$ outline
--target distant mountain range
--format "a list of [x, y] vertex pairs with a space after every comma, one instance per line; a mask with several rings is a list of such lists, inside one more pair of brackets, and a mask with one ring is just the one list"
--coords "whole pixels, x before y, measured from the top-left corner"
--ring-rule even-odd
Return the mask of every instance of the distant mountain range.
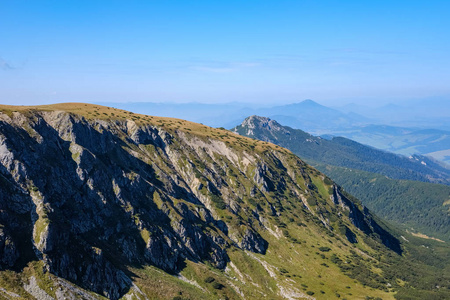
[[311, 100], [307, 100], [297, 103], [255, 110], [256, 115], [266, 116], [278, 120], [282, 123], [295, 128], [301, 128], [309, 132], [320, 131], [330, 132], [336, 128], [352, 128], [356, 126], [361, 126], [370, 123], [371, 120], [355, 113], [344, 113], [339, 111], [319, 104]]
[[419, 99], [406, 102], [397, 101], [395, 104], [391, 103], [378, 107], [371, 107], [358, 104], [350, 104], [334, 108], [345, 113], [357, 113], [377, 121], [377, 123], [393, 126], [406, 127], [434, 128], [443, 130], [450, 131], [450, 122], [448, 122], [450, 114], [450, 99], [448, 98], [435, 98]]
[[289, 149], [302, 158], [318, 162], [344, 167], [357, 169], [380, 174], [397, 179], [417, 180], [436, 183], [450, 184], [450, 170], [442, 166], [433, 160], [425, 156], [417, 155], [407, 157], [391, 153], [368, 146], [359, 143], [349, 139], [341, 137], [334, 137], [330, 140], [314, 136], [304, 131], [283, 126], [276, 121], [269, 118], [256, 116], [251, 116], [244, 120], [242, 124], [231, 130], [242, 135], [265, 141], [271, 142]]
[[251, 115], [258, 115], [268, 117], [276, 120], [287, 126], [304, 130], [312, 134], [326, 137], [341, 136], [346, 137], [358, 142], [384, 150], [406, 155], [418, 154], [427, 155], [444, 162], [450, 163], [450, 123], [448, 119], [450, 112], [449, 104], [442, 100], [417, 101], [411, 106], [391, 104], [378, 108], [371, 108], [358, 105], [349, 105], [338, 108], [332, 108], [321, 105], [311, 100], [306, 100], [297, 103], [267, 107], [250, 106], [242, 103], [218, 104], [187, 103], [183, 104], [157, 103], [115, 103], [110, 105], [140, 113], [185, 119], [215, 127], [233, 128], [238, 125], [247, 117]]
[[[253, 116], [246, 118], [243, 123], [231, 130], [238, 134], [273, 143], [289, 149], [297, 155], [319, 169], [360, 199], [378, 214], [396, 223], [450, 241], [450, 219], [448, 215], [448, 200], [450, 200], [450, 170], [424, 156], [416, 155], [409, 157], [402, 156], [373, 148], [342, 137], [336, 137], [329, 140], [314, 136], [301, 130], [283, 126], [276, 121], [265, 117]], [[441, 183], [446, 185], [434, 184], [430, 183]]]

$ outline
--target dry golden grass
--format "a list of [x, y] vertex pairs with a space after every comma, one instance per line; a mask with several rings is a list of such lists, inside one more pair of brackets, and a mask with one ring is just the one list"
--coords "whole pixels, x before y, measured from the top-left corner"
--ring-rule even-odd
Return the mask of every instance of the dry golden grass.
[[421, 233], [416, 233], [407, 231], [407, 232], [416, 237], [422, 238], [425, 239], [429, 239], [444, 243], [446, 242], [442, 240], [434, 237], [431, 237]]
[[103, 120], [124, 121], [128, 120], [133, 121], [139, 125], [150, 125], [162, 127], [169, 131], [175, 131], [177, 130], [193, 134], [199, 137], [208, 137], [223, 141], [234, 148], [248, 148], [260, 152], [268, 150], [274, 150], [281, 151], [285, 153], [290, 153], [290, 151], [279, 146], [271, 143], [256, 140], [236, 134], [225, 129], [208, 127], [204, 125], [180, 119], [165, 117], [150, 116], [131, 112], [124, 110], [111, 107], [94, 104], [80, 103], [57, 103], [59, 104], [28, 106], [0, 105], [0, 111], [11, 116], [13, 112], [17, 112], [24, 113], [36, 111], [63, 111], [82, 116], [90, 121], [96, 119]]

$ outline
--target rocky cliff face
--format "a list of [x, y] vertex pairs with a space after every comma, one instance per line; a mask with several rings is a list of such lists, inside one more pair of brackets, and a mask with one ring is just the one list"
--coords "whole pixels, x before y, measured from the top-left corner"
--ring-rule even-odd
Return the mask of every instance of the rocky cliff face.
[[[254, 141], [228, 132], [178, 120], [147, 117], [102, 107], [78, 104], [73, 106], [30, 109], [9, 108], [0, 113], [0, 269], [20, 269], [35, 260], [42, 261], [45, 272], [58, 276], [89, 290], [112, 299], [119, 299], [133, 287], [133, 276], [127, 271], [129, 266], [154, 266], [171, 274], [177, 274], [186, 267], [186, 262], [205, 263], [220, 271], [233, 264], [230, 251], [243, 251], [266, 254], [272, 238], [291, 237], [289, 233], [280, 233], [289, 221], [313, 222], [331, 234], [340, 235], [352, 243], [358, 243], [361, 236], [368, 237], [398, 252], [402, 251], [399, 242], [371, 217], [369, 212], [345, 195], [331, 182], [323, 183], [324, 177], [288, 151], [270, 144]], [[346, 228], [341, 234], [339, 228]]]
[[[245, 136], [256, 136], [260, 137], [260, 132], [262, 131], [266, 134], [277, 133], [285, 135], [290, 135], [290, 131], [276, 121], [266, 117], [262, 117], [254, 115], [247, 118], [238, 126], [233, 129], [234, 132]], [[270, 137], [262, 135], [260, 139], [268, 142], [272, 139], [277, 139], [275, 134]], [[305, 131], [305, 136], [309, 136], [314, 137], [308, 134]]]

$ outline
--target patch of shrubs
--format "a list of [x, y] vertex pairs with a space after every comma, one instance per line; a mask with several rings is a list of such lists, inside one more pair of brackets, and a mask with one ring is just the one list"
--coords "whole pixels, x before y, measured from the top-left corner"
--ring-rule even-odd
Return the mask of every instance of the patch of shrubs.
[[204, 279], [205, 284], [206, 283], [211, 283], [213, 288], [215, 289], [219, 289], [219, 290], [225, 287], [224, 285], [216, 281], [213, 277], [210, 276]]
[[207, 283], [211, 283], [216, 280], [215, 279], [215, 278], [208, 276], [210, 277], [205, 278], [204, 282]]
[[219, 290], [225, 287], [225, 286], [220, 283], [215, 281], [214, 283], [213, 281], [212, 287], [215, 289], [219, 289]]
[[319, 250], [323, 252], [329, 252], [331, 249], [332, 248], [326, 247], [319, 247]]

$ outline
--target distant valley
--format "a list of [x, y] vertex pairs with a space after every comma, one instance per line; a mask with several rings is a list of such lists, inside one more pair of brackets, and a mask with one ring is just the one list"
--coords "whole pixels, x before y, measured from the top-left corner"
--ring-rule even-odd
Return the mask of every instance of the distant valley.
[[343, 130], [336, 130], [331, 134], [324, 135], [327, 139], [336, 136], [343, 136], [363, 144], [369, 145], [374, 147], [380, 149], [409, 156], [415, 154], [419, 154], [426, 155], [446, 163], [450, 163], [450, 149], [448, 149], [450, 142], [450, 131], [446, 131], [434, 129], [428, 129], [406, 128], [383, 125], [369, 125]]

